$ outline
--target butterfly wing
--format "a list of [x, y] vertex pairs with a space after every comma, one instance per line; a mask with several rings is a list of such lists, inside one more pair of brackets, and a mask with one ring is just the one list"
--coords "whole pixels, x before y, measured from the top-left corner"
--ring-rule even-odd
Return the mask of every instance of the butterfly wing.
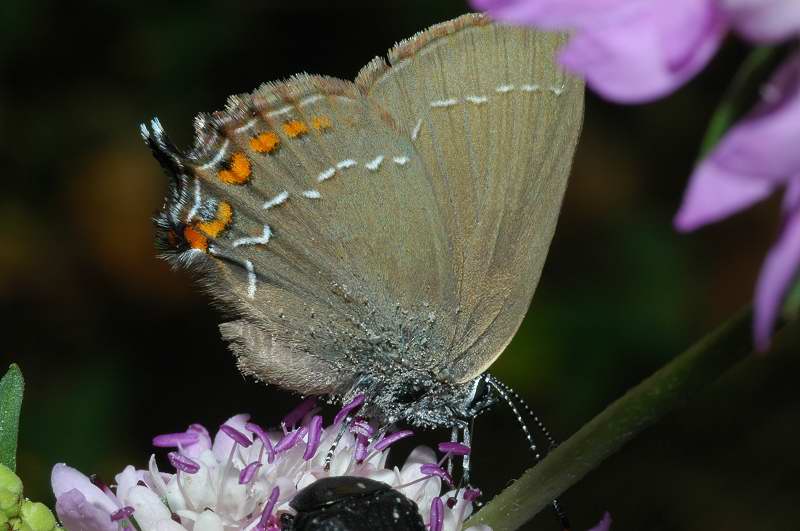
[[364, 69], [357, 80], [370, 100], [389, 110], [410, 138], [429, 175], [440, 219], [444, 221], [448, 239], [449, 260], [444, 262], [454, 277], [455, 305], [447, 298], [440, 301], [439, 313], [453, 315], [446, 349], [436, 354], [438, 367], [448, 367], [456, 381], [465, 381], [481, 373], [500, 355], [520, 325], [538, 282], [557, 220], [581, 124], [583, 107], [583, 87], [581, 81], [564, 73], [555, 63], [556, 52], [566, 36], [492, 24], [479, 15], [467, 15], [434, 27], [396, 46], [389, 54], [390, 65], [377, 60]]
[[[266, 84], [254, 93], [231, 98], [225, 111], [198, 117], [195, 147], [184, 154], [172, 145], [157, 122], [142, 134], [173, 178], [167, 202], [157, 221], [166, 255], [177, 264], [195, 266], [211, 294], [238, 318], [221, 326], [245, 373], [302, 393], [343, 393], [363, 371], [382, 372], [401, 366], [429, 369], [457, 360], [457, 377], [478, 372], [501, 352], [525, 313], [552, 235], [580, 118], [580, 87], [555, 72], [551, 62], [556, 40], [523, 30], [495, 27], [479, 16], [466, 16], [423, 33], [392, 51], [392, 68], [377, 60], [366, 66], [355, 83], [315, 76], [299, 76], [287, 82]], [[493, 70], [504, 70], [499, 83], [514, 84], [536, 78], [545, 89], [516, 93], [498, 91]], [[469, 63], [482, 71], [480, 77], [460, 69]]]

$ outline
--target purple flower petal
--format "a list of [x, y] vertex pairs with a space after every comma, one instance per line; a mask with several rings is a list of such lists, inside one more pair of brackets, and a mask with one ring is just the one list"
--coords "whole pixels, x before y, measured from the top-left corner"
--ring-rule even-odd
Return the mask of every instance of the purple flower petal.
[[57, 495], [56, 506], [56, 513], [66, 529], [86, 531], [116, 531], [119, 526], [111, 520], [111, 511], [93, 504], [76, 488]]
[[308, 431], [306, 427], [302, 427], [284, 436], [275, 446], [274, 449], [276, 453], [282, 452], [290, 449], [296, 445], [300, 440]]
[[654, 100], [671, 93], [699, 72], [716, 52], [726, 31], [726, 21], [714, 0], [652, 0], [634, 3], [639, 9], [626, 9], [617, 19], [615, 24], [589, 28], [577, 32], [560, 54], [559, 60], [564, 67], [585, 79], [594, 90], [609, 100], [625, 103], [636, 103]]
[[436, 464], [431, 463], [427, 463], [420, 466], [420, 472], [426, 476], [436, 476], [438, 477], [450, 485], [453, 485], [453, 480], [449, 473]]
[[[760, 273], [756, 288], [754, 315], [754, 331], [756, 346], [762, 352], [769, 347], [771, 333], [780, 311], [782, 302], [792, 282], [800, 272], [800, 207], [787, 214], [781, 234], [769, 252]], [[800, 187], [800, 174], [793, 183], [793, 187]]]
[[463, 499], [468, 502], [472, 502], [479, 498], [482, 494], [480, 490], [467, 488], [464, 492]]
[[336, 414], [335, 419], [334, 417], [333, 425], [337, 425], [354, 411], [360, 407], [364, 403], [365, 399], [365, 394], [358, 394]]
[[611, 513], [605, 512], [600, 522], [594, 527], [588, 531], [609, 531], [612, 521], [610, 514]]
[[268, 463], [272, 463], [274, 461], [275, 453], [272, 443], [267, 433], [258, 425], [254, 423], [248, 422], [246, 425], [246, 429], [250, 431], [260, 438], [268, 453]]
[[694, 230], [704, 225], [723, 219], [768, 197], [776, 188], [775, 184], [767, 180], [754, 178], [731, 172], [719, 166], [713, 158], [707, 158], [701, 162], [692, 175], [680, 208], [674, 219], [675, 228], [684, 232]]
[[450, 453], [450, 454], [463, 456], [464, 455], [469, 455], [471, 452], [471, 448], [463, 444], [456, 442], [443, 442], [438, 445], [439, 451], [443, 453]]
[[119, 507], [103, 491], [92, 483], [90, 479], [79, 471], [62, 463], [54, 465], [51, 475], [51, 486], [54, 494], [57, 499], [67, 492], [74, 490], [79, 491], [87, 503], [102, 509], [109, 515]]
[[560, 54], [560, 62], [568, 69], [585, 78], [592, 88], [607, 99], [627, 103], [650, 101], [672, 92], [704, 67], [717, 50], [727, 30], [727, 17], [715, 0], [473, 0], [471, 4], [480, 9], [486, 9], [491, 16], [499, 20], [553, 30], [573, 30], [573, 37]]
[[303, 401], [289, 413], [284, 418], [282, 422], [289, 428], [291, 429], [309, 413], [316, 405], [316, 398], [310, 397]]
[[240, 473], [239, 480], [239, 484], [246, 484], [250, 482], [255, 475], [257, 471], [262, 465], [258, 460], [247, 465]]
[[135, 512], [134, 507], [126, 506], [111, 514], [111, 521], [115, 522], [121, 520], [125, 519], [129, 519]]
[[619, 15], [621, 9], [628, 10], [634, 3], [629, 0], [470, 0], [470, 4], [477, 10], [485, 11], [495, 20], [521, 25], [530, 25], [545, 29], [573, 29], [602, 24], [613, 24], [614, 17]]
[[800, 50], [782, 64], [762, 91], [762, 98], [759, 104], [727, 133], [709, 157], [719, 167], [736, 174], [771, 180], [775, 183], [785, 183], [791, 178], [800, 173], [800, 151], [797, 147], [800, 136]]
[[444, 510], [443, 503], [440, 497], [434, 497], [431, 504], [430, 515], [430, 531], [442, 531], [444, 519]]
[[255, 529], [260, 531], [266, 530], [271, 514], [276, 504], [280, 494], [280, 490], [276, 485], [273, 489], [262, 513], [260, 520]]
[[308, 440], [306, 448], [303, 457], [303, 459], [307, 461], [313, 458], [316, 453], [320, 443], [322, 431], [322, 417], [316, 414], [312, 419], [309, 425]]
[[209, 432], [202, 424], [194, 423], [188, 427], [187, 432], [191, 433], [195, 433], [199, 436], [197, 442], [191, 444], [185, 445], [181, 448], [181, 453], [193, 458], [199, 457], [203, 452], [212, 448], [212, 441]]
[[221, 432], [222, 431], [237, 443], [245, 448], [247, 448], [252, 445], [252, 440], [245, 435], [245, 434], [233, 427], [225, 424], [223, 424], [220, 428]]
[[[226, 461], [234, 445], [234, 440], [221, 430], [216, 433], [212, 449], [213, 452], [218, 461]], [[245, 431], [245, 427], [250, 418], [249, 414], [238, 414], [226, 420], [224, 424], [232, 427], [241, 432]]]
[[357, 433], [356, 438], [356, 445], [354, 453], [354, 457], [357, 463], [361, 463], [366, 458], [367, 454], [368, 440], [366, 436]]
[[719, 0], [721, 5], [726, 11], [738, 33], [752, 41], [759, 42], [777, 42], [796, 37], [800, 34], [800, 3], [796, 0]]
[[182, 432], [178, 433], [173, 433], [157, 435], [152, 440], [152, 445], [156, 447], [166, 448], [190, 445], [197, 442], [200, 438], [199, 434], [195, 432]]
[[169, 452], [167, 456], [173, 467], [188, 474], [193, 474], [197, 473], [200, 467], [199, 463], [188, 457], [184, 456], [177, 452]]
[[387, 448], [391, 445], [400, 440], [411, 436], [414, 432], [410, 430], [402, 430], [393, 433], [383, 438], [375, 444], [374, 448], [378, 451], [382, 451]]

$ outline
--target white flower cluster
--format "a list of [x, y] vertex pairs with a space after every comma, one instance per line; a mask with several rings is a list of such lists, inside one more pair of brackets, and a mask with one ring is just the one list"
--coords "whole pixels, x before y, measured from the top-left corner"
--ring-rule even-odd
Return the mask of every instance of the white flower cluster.
[[[116, 476], [116, 486], [111, 488], [90, 479], [80, 472], [64, 464], [55, 465], [52, 475], [52, 486], [57, 500], [56, 511], [68, 531], [113, 531], [136, 526], [143, 531], [231, 531], [236, 530], [279, 531], [281, 514], [294, 512], [289, 503], [298, 491], [319, 479], [332, 476], [356, 476], [369, 478], [388, 484], [416, 503], [423, 520], [433, 530], [460, 531], [471, 512], [476, 491], [461, 489], [442, 493], [442, 487], [449, 479], [434, 451], [426, 447], [417, 447], [401, 467], [386, 468], [389, 444], [411, 432], [401, 432], [367, 444], [370, 427], [366, 422], [355, 421], [337, 444], [329, 469], [324, 466], [327, 453], [340, 430], [342, 420], [339, 415], [332, 426], [323, 429], [321, 417], [307, 413], [300, 427], [266, 432], [249, 421], [249, 415], [237, 415], [225, 422], [212, 441], [207, 429], [196, 424], [181, 433], [158, 436], [154, 440], [155, 446], [170, 446], [176, 449], [168, 455], [176, 473], [160, 471], [153, 454], [145, 471], [129, 466]], [[488, 527], [482, 526], [468, 531], [490, 531]]]

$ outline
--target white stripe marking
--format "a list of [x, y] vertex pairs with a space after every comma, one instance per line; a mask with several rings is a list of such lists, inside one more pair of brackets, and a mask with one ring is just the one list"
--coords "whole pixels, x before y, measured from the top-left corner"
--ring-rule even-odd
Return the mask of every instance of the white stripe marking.
[[196, 215], [201, 205], [201, 194], [200, 183], [199, 179], [195, 179], [194, 202], [192, 208], [187, 216], [186, 222], [189, 224]]
[[482, 104], [488, 102], [488, 97], [484, 96], [480, 96], [470, 95], [471, 96], [466, 96], [465, 99], [469, 102], [475, 104]]
[[549, 89], [553, 92], [554, 95], [559, 96], [563, 93], [565, 89], [565, 85], [560, 85], [562, 86], [553, 86]]
[[322, 182], [329, 179], [333, 177], [336, 171], [336, 167], [330, 167], [322, 172], [317, 176], [317, 180], [318, 182]]
[[367, 163], [365, 165], [366, 168], [371, 171], [376, 171], [380, 168], [379, 167], [384, 159], [384, 155], [379, 155]]
[[453, 106], [458, 104], [458, 100], [453, 98], [445, 100], [437, 100], [431, 101], [430, 106], [433, 108], [443, 108]]
[[234, 133], [240, 133], [245, 131], [253, 127], [257, 122], [257, 120], [258, 119], [254, 118], [250, 120], [245, 124], [235, 129], [234, 128]]
[[244, 245], [252, 245], [267, 244], [269, 241], [272, 234], [269, 225], [265, 224], [261, 235], [256, 237], [246, 237], [238, 239], [233, 241], [233, 246], [236, 247]]
[[312, 95], [300, 101], [300, 105], [303, 106], [316, 102], [324, 98], [324, 96], [320, 95]]
[[336, 166], [337, 169], [346, 169], [351, 167], [356, 166], [357, 162], [355, 160], [351, 159], [346, 159], [337, 163]]
[[321, 194], [317, 190], [311, 189], [312, 190], [307, 190], [303, 192], [302, 193], [303, 196], [310, 199], [317, 199], [321, 198]]
[[292, 111], [294, 107], [292, 106], [286, 106], [279, 109], [272, 111], [271, 111], [266, 115], [269, 117], [279, 116], [285, 114], [286, 114]]
[[204, 164], [199, 167], [200, 170], [205, 170], [217, 165], [224, 157], [230, 142], [228, 139], [225, 139], [219, 151], [211, 160]]
[[541, 87], [537, 84], [527, 84], [521, 86], [520, 89], [525, 92], [534, 92], [539, 90], [540, 88]]
[[394, 163], [398, 165], [403, 166], [409, 161], [409, 158], [405, 156], [397, 156], [392, 159]]
[[250, 299], [253, 299], [255, 295], [257, 278], [255, 273], [253, 263], [249, 260], [245, 260], [244, 263], [245, 269], [247, 270], [248, 284], [247, 294]]
[[282, 204], [288, 199], [289, 195], [287, 191], [282, 191], [273, 198], [267, 201], [263, 204], [262, 208], [267, 209], [277, 206]]
[[411, 139], [415, 141], [418, 137], [421, 129], [422, 123], [422, 119], [418, 119], [415, 126], [414, 127], [411, 134]]
[[501, 85], [495, 88], [496, 92], [501, 93], [506, 93], [511, 91], [514, 89], [514, 85]]

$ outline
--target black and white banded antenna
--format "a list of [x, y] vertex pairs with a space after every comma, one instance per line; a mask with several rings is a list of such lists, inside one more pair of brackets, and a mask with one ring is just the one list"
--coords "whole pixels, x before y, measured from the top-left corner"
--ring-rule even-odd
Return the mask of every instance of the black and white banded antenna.
[[[526, 402], [511, 388], [491, 375], [487, 375], [487, 381], [509, 407], [514, 415], [523, 432], [536, 463], [540, 462], [543, 456], [534, 439], [528, 424], [519, 411], [518, 404], [521, 405], [548, 442], [548, 447], [544, 452], [544, 456], [556, 447], [558, 443], [540, 419], [533, 412]], [[571, 527], [569, 520], [558, 499], [553, 499], [551, 505], [564, 531], [569, 531]]]

